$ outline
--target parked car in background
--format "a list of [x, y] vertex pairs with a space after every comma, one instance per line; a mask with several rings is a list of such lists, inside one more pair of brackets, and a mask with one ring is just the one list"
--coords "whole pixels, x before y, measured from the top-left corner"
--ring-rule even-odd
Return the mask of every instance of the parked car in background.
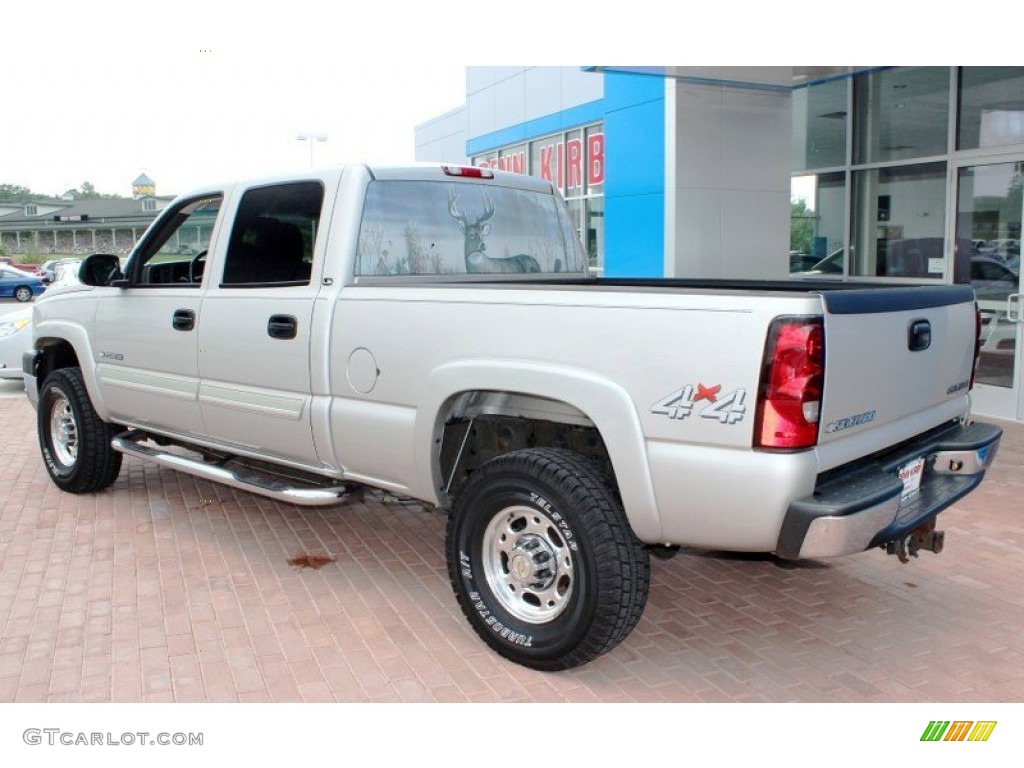
[[7, 266], [0, 266], [0, 298], [13, 298], [20, 302], [27, 302], [44, 291], [45, 287], [41, 280], [35, 276]]
[[32, 307], [21, 307], [12, 312], [0, 315], [0, 379], [22, 379], [22, 354], [32, 348]]
[[21, 271], [26, 271], [32, 273], [35, 271], [35, 264], [24, 264], [16, 262], [10, 257], [4, 256], [0, 256], [0, 267], [9, 267]]
[[1018, 272], [999, 259], [985, 256], [975, 256], [971, 259], [970, 272], [970, 280], [979, 301], [983, 304], [990, 301], [1004, 302], [1010, 294], [1018, 292], [1019, 280]]
[[814, 277], [822, 275], [843, 275], [843, 267], [844, 249], [841, 247], [834, 250], [823, 258], [816, 259], [812, 264], [806, 265], [806, 268], [794, 273], [796, 275], [802, 275]]
[[1016, 238], [1004, 238], [1000, 239], [995, 239], [988, 242], [989, 248], [1005, 260], [1020, 256], [1020, 239]]
[[44, 284], [50, 284], [56, 279], [56, 272], [59, 267], [66, 264], [76, 267], [81, 263], [81, 259], [73, 258], [65, 258], [61, 259], [48, 260], [42, 264], [36, 269], [35, 274]]
[[65, 285], [79, 283], [77, 275], [81, 264], [81, 259], [67, 259], [59, 262], [52, 267], [52, 275], [49, 282], [50, 288]]
[[[0, 379], [21, 379], [23, 375], [22, 368], [22, 354], [32, 349], [33, 339], [32, 306], [23, 306], [10, 312], [0, 309]], [[47, 296], [63, 293], [67, 289], [81, 286], [78, 276], [80, 260], [64, 260], [54, 266], [54, 279], [46, 289]]]

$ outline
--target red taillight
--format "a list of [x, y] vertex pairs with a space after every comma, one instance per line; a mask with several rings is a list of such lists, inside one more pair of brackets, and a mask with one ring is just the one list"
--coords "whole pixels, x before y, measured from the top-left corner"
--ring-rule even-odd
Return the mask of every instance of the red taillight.
[[821, 318], [778, 318], [771, 325], [765, 350], [755, 424], [754, 448], [791, 450], [809, 448], [817, 443], [825, 363], [823, 322]]
[[982, 344], [982, 333], [983, 323], [980, 308], [976, 302], [976, 336], [975, 343], [974, 358], [970, 381], [970, 389], [974, 389], [973, 388], [980, 363], [980, 359]]
[[486, 168], [442, 165], [441, 167], [444, 174], [451, 176], [455, 176], [471, 178], [483, 178], [490, 179], [495, 177], [492, 170]]

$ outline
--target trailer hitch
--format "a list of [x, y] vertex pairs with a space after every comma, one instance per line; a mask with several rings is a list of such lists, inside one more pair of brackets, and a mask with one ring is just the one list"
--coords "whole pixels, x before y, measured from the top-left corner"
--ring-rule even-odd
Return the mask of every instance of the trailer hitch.
[[901, 563], [907, 564], [911, 557], [918, 557], [918, 553], [923, 550], [938, 554], [942, 551], [944, 544], [944, 531], [937, 531], [934, 518], [914, 529], [903, 538], [885, 543], [886, 554], [896, 555]]

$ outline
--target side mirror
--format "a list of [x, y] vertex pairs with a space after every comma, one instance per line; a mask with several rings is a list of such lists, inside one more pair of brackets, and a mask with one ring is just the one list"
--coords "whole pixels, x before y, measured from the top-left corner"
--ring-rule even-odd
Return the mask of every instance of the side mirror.
[[110, 286], [116, 281], [121, 281], [124, 277], [121, 271], [119, 257], [112, 254], [96, 253], [86, 257], [81, 264], [78, 275], [79, 279], [84, 285], [95, 286]]

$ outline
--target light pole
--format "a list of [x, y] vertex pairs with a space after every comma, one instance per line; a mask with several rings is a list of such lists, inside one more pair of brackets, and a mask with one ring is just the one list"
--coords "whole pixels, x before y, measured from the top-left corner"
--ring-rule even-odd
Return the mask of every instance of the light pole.
[[326, 142], [328, 138], [326, 134], [300, 133], [296, 137], [298, 141], [308, 141], [310, 150], [310, 166], [312, 167], [314, 163], [314, 146], [315, 142]]

